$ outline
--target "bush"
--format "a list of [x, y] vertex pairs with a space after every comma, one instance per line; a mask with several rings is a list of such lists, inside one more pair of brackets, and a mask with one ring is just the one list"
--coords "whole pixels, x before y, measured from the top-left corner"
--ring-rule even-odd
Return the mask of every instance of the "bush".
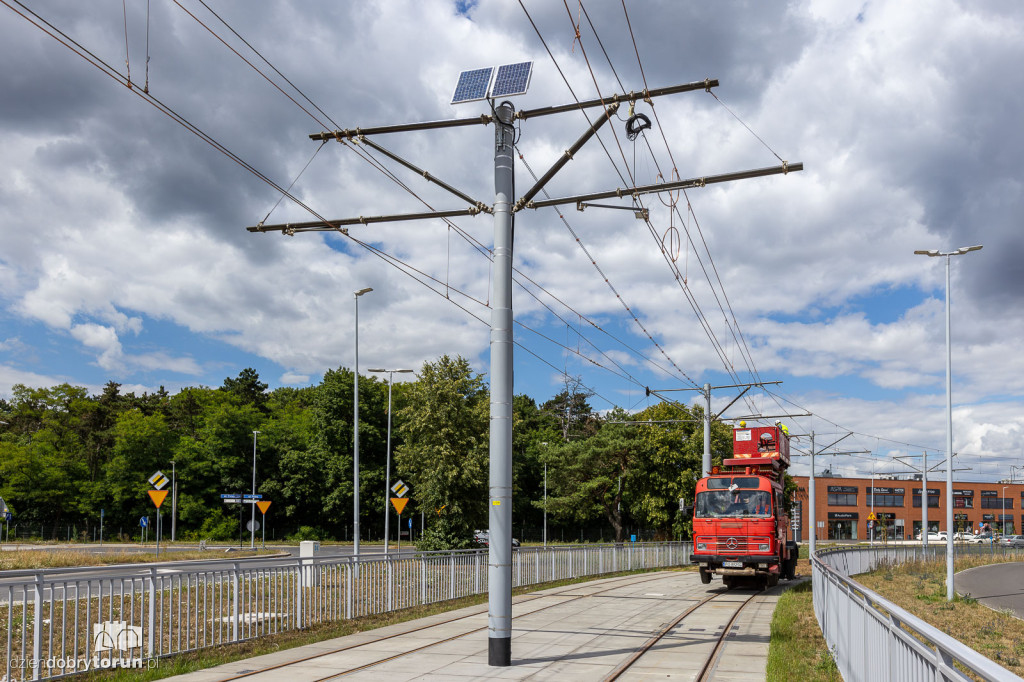
[[319, 541], [321, 538], [321, 533], [312, 527], [308, 526], [301, 526], [298, 530], [286, 537], [289, 542], [313, 541]]
[[438, 524], [426, 530], [416, 544], [417, 549], [421, 551], [438, 551], [471, 548], [470, 538], [462, 533], [454, 532], [450, 529]]

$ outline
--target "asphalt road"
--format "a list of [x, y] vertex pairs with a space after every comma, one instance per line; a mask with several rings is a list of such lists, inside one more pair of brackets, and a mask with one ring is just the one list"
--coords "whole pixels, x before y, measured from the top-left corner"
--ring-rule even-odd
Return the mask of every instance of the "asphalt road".
[[954, 581], [955, 588], [958, 593], [976, 599], [983, 604], [995, 610], [1010, 609], [1017, 618], [1024, 619], [1024, 562], [1008, 562], [967, 569], [956, 574]]
[[[66, 588], [72, 596], [80, 589], [84, 590], [88, 584], [98, 590], [101, 581], [135, 579], [148, 577], [154, 567], [160, 575], [177, 571], [181, 562], [173, 561], [162, 562], [69, 569], [46, 569], [46, 573], [51, 577], [62, 574], [70, 584], [65, 586], [61, 580], [53, 584], [54, 597], [61, 598]], [[237, 557], [227, 550], [238, 549], [237, 545], [208, 546], [209, 561], [190, 561], [186, 570], [199, 572], [204, 571], [214, 572], [228, 568], [226, 562], [237, 562], [241, 568], [256, 566], [263, 568], [290, 564], [299, 554], [299, 546], [275, 546], [267, 548], [287, 554], [276, 559], [270, 557], [256, 558]], [[33, 579], [24, 575], [25, 571], [0, 571], [0, 604], [22, 599], [24, 585]], [[95, 552], [142, 551], [138, 545], [71, 546], [4, 545], [3, 549], [85, 550]], [[317, 558], [350, 556], [353, 549], [351, 545], [321, 545]], [[383, 555], [383, 545], [371, 545], [361, 544], [360, 555], [368, 559], [378, 558]], [[401, 555], [415, 554], [414, 546], [403, 545]], [[44, 600], [51, 597], [51, 588], [47, 587], [43, 592]], [[171, 548], [178, 551], [198, 549], [192, 546]], [[390, 556], [397, 556], [396, 546], [392, 544], [389, 549]], [[154, 547], [148, 546], [144, 549], [151, 552]]]

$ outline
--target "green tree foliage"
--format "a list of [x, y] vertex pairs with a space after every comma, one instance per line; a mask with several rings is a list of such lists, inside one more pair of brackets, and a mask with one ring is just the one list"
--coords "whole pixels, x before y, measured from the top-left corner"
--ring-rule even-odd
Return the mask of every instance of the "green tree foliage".
[[422, 548], [466, 548], [472, 540], [472, 530], [487, 526], [489, 397], [481, 376], [473, 374], [468, 362], [460, 357], [454, 359], [444, 356], [435, 363], [424, 363], [418, 382], [409, 389], [406, 405], [396, 415], [404, 442], [395, 450], [396, 464], [408, 477], [413, 497], [427, 514], [433, 513], [432, 523], [421, 543]]
[[[117, 528], [138, 532], [138, 517], [154, 515], [147, 479], [158, 470], [170, 475], [173, 461], [178, 484], [178, 536], [184, 538], [238, 538], [240, 511], [247, 520], [250, 508], [223, 504], [221, 494], [251, 491], [255, 432], [256, 490], [275, 503], [267, 515], [268, 527], [283, 535], [351, 540], [353, 528], [353, 372], [344, 368], [328, 371], [317, 386], [270, 390], [249, 367], [217, 388], [187, 387], [172, 395], [163, 389], [138, 395], [110, 380], [96, 396], [68, 383], [41, 389], [18, 385], [0, 403], [0, 494], [16, 513], [14, 523], [54, 531], [72, 524], [81, 532], [98, 523], [100, 508], [105, 510], [108, 536]], [[634, 527], [666, 539], [687, 533], [689, 522], [678, 512], [680, 497], [692, 502], [703, 446], [702, 408], [659, 404], [633, 415], [617, 410], [602, 418], [589, 404], [591, 396], [576, 379], [568, 379], [562, 391], [540, 405], [525, 394], [513, 398], [513, 522], [521, 539], [539, 539], [544, 515], [544, 467], [548, 468], [548, 522], [550, 538], [571, 526], [623, 540]], [[489, 398], [485, 382], [464, 359], [446, 357], [424, 364], [418, 379], [393, 386], [392, 480], [401, 478], [411, 485], [412, 499], [402, 516], [425, 513], [426, 531], [421, 548], [468, 547], [474, 529], [488, 526]], [[360, 377], [360, 527], [362, 540], [381, 539], [389, 494], [386, 486], [388, 386], [378, 376]], [[713, 462], [718, 463], [731, 452], [731, 429], [715, 422], [712, 432]]]

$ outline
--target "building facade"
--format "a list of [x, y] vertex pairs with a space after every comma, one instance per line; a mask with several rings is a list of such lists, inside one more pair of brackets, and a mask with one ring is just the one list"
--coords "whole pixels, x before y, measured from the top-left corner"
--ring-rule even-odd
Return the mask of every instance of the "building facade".
[[[840, 478], [815, 476], [815, 505], [816, 537], [821, 540], [865, 540], [887, 536], [891, 539], [914, 539], [922, 529], [922, 500], [927, 499], [928, 531], [946, 530], [946, 480], [929, 480], [925, 494], [920, 479]], [[953, 481], [954, 532], [975, 533], [985, 529], [1013, 535], [1024, 527], [1024, 483], [1004, 483]], [[793, 478], [798, 486], [791, 522], [794, 535], [799, 542], [809, 539], [809, 509], [808, 476], [798, 476]]]

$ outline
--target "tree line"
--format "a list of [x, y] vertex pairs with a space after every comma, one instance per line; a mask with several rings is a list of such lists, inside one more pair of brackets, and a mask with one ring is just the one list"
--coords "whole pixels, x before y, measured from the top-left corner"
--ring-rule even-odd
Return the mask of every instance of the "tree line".
[[[16, 516], [16, 522], [47, 528], [74, 526], [90, 533], [104, 511], [106, 528], [138, 529], [139, 517], [154, 514], [148, 478], [158, 470], [170, 476], [172, 461], [178, 486], [177, 536], [186, 539], [225, 539], [239, 536], [238, 507], [221, 502], [221, 494], [251, 492], [255, 435], [257, 492], [273, 502], [267, 522], [302, 539], [350, 539], [353, 517], [353, 373], [346, 367], [328, 371], [317, 386], [269, 390], [251, 367], [217, 388], [203, 386], [135, 395], [111, 380], [98, 396], [68, 383], [41, 389], [14, 385], [10, 399], [0, 399], [0, 493]], [[597, 415], [576, 382], [566, 381], [565, 389], [541, 405], [527, 395], [515, 395], [513, 409], [513, 533], [537, 541], [543, 521], [546, 465], [549, 538], [626, 540], [628, 531], [659, 538], [681, 537], [689, 526], [679, 510], [679, 498], [692, 500], [703, 448], [702, 408], [662, 403], [632, 414], [619, 409]], [[426, 526], [418, 545], [424, 549], [469, 547], [474, 529], [487, 528], [489, 395], [485, 381], [464, 358], [446, 356], [423, 365], [413, 381], [394, 384], [392, 399], [392, 482], [400, 478], [411, 487], [403, 519], [422, 515]], [[384, 527], [388, 382], [375, 376], [359, 379], [360, 526], [363, 540], [381, 539]], [[712, 428], [712, 454], [717, 463], [731, 451], [731, 431], [717, 421]]]

